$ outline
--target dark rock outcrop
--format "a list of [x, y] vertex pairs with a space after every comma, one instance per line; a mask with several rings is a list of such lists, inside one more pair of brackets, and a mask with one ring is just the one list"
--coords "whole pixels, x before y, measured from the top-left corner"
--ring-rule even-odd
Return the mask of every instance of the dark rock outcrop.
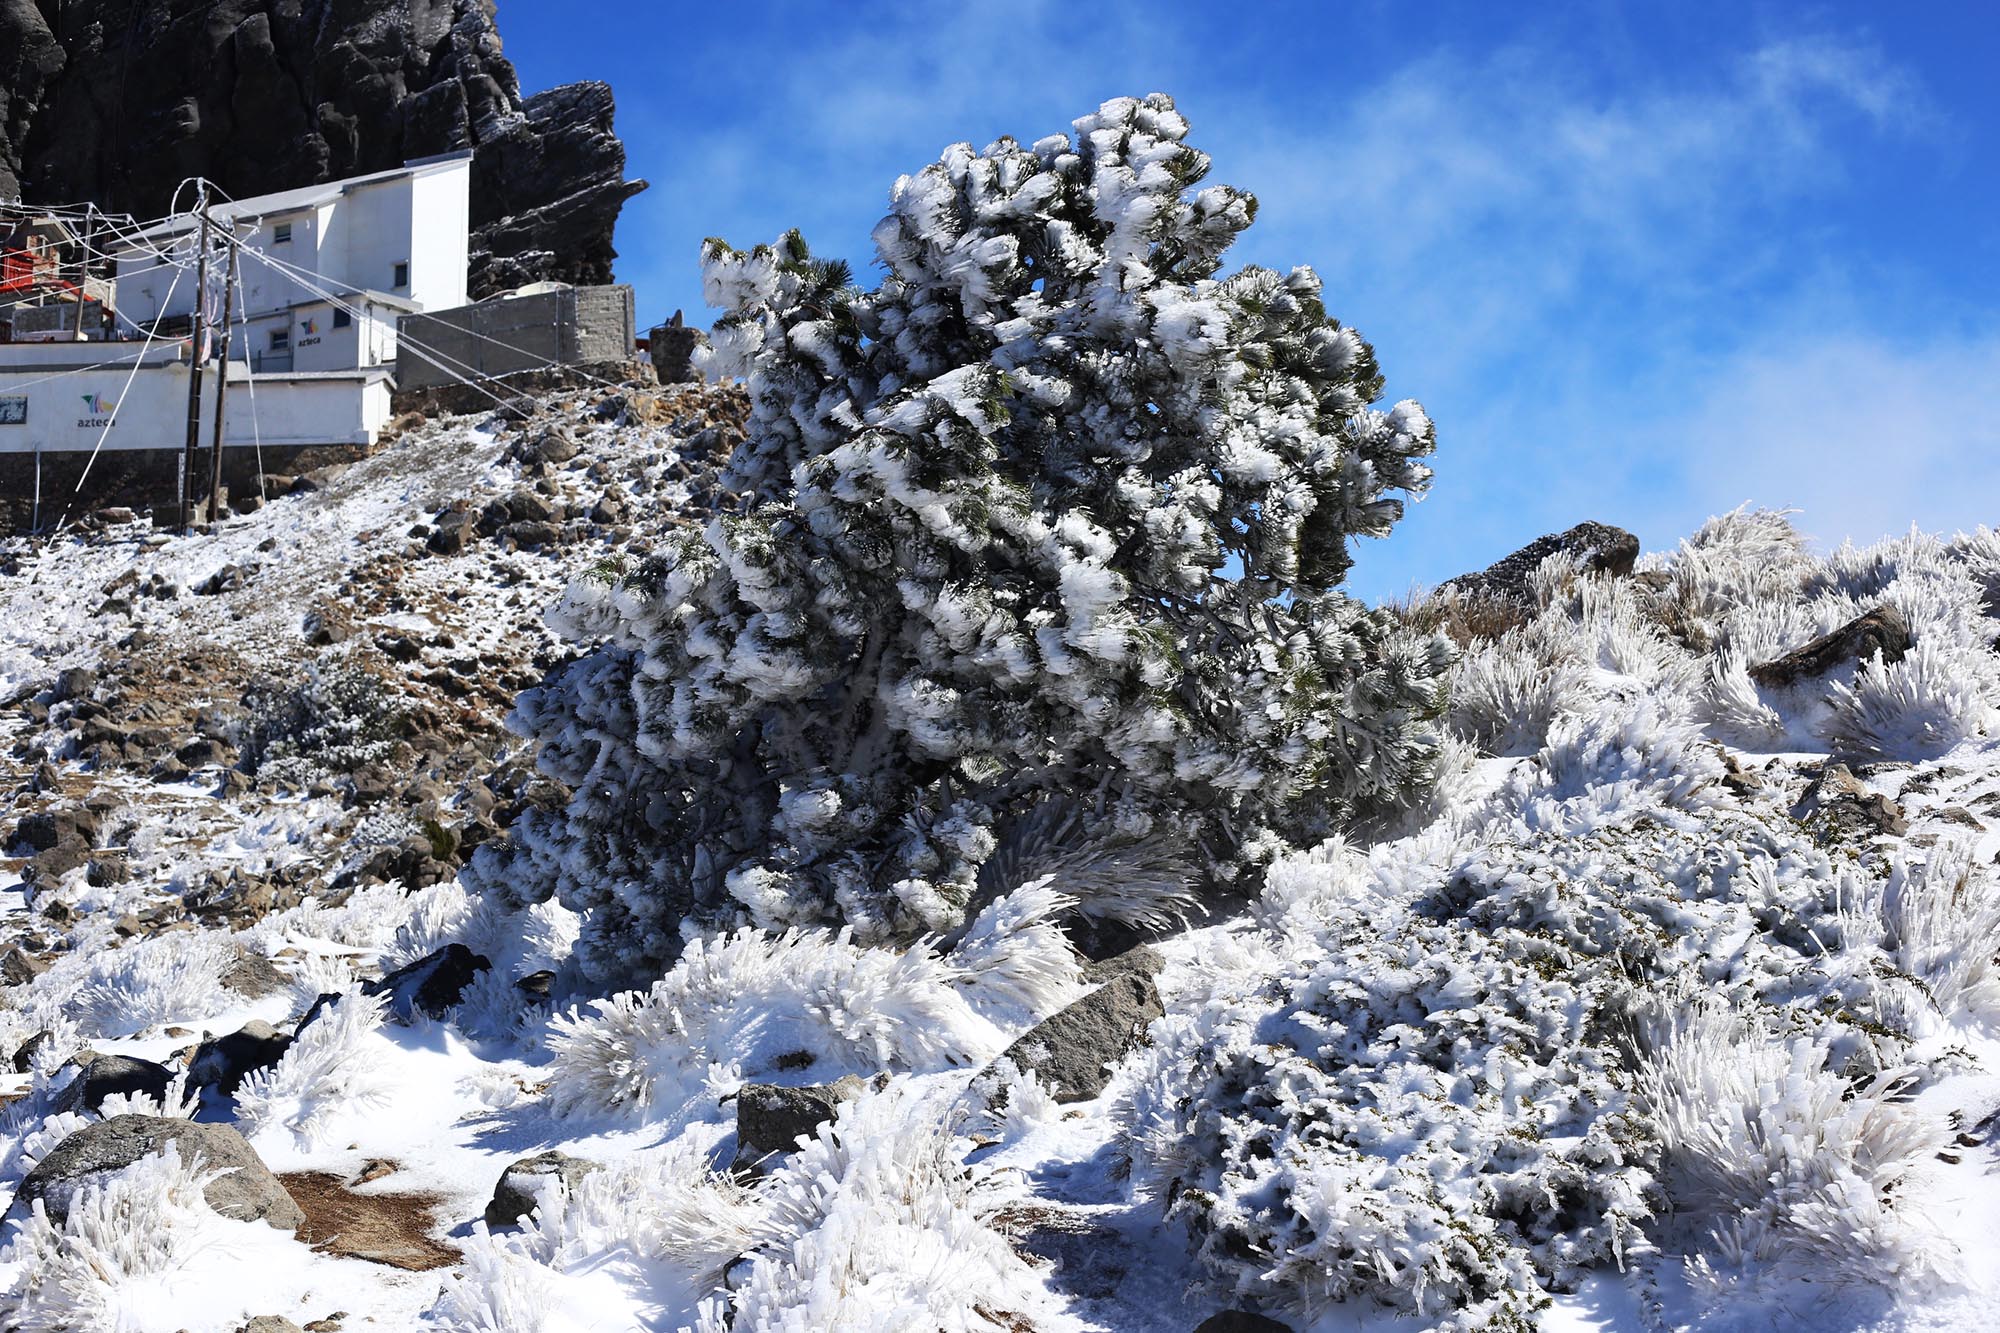
[[1772, 661], [1751, 666], [1748, 673], [1757, 684], [1770, 688], [1789, 686], [1802, 679], [1819, 676], [1847, 662], [1863, 662], [1879, 653], [1886, 664], [1900, 661], [1914, 644], [1910, 629], [1902, 613], [1887, 605], [1876, 608], [1840, 627]]
[[227, 1126], [140, 1115], [121, 1115], [86, 1126], [61, 1141], [26, 1175], [8, 1215], [22, 1217], [39, 1198], [54, 1221], [66, 1218], [75, 1189], [90, 1178], [122, 1169], [173, 1142], [183, 1161], [198, 1156], [211, 1168], [225, 1172], [205, 1187], [204, 1198], [219, 1215], [237, 1220], [262, 1221], [281, 1230], [296, 1229], [304, 1220], [303, 1212], [239, 1132]]
[[188, 1080], [191, 1086], [212, 1086], [225, 1095], [233, 1095], [249, 1073], [276, 1065], [289, 1048], [292, 1038], [263, 1021], [252, 1019], [236, 1032], [203, 1041], [197, 1048], [188, 1064]]
[[1148, 1026], [1165, 1012], [1151, 973], [1137, 967], [1114, 974], [1107, 982], [1028, 1031], [1001, 1055], [1023, 1072], [1035, 1074], [1059, 1103], [1077, 1102], [1098, 1096], [1109, 1082], [1110, 1067], [1146, 1041]]
[[841, 1104], [863, 1092], [866, 1086], [858, 1076], [848, 1075], [831, 1084], [800, 1086], [753, 1083], [742, 1085], [737, 1094], [737, 1166], [750, 1168], [772, 1153], [796, 1151], [798, 1139], [813, 1134], [819, 1125], [833, 1121]]
[[[478, 973], [491, 969], [491, 961], [456, 942], [362, 986], [366, 995], [387, 995], [389, 1012], [398, 1022], [411, 1023], [418, 1012], [439, 1020], [460, 1001], [463, 992]], [[301, 1031], [313, 1016], [311, 1012], [300, 1024]]]
[[1442, 586], [1466, 595], [1492, 597], [1524, 602], [1530, 600], [1528, 579], [1547, 557], [1566, 551], [1575, 555], [1587, 571], [1615, 576], [1630, 575], [1641, 547], [1636, 535], [1611, 525], [1587, 520], [1562, 533], [1542, 536], [1480, 572], [1458, 576]]
[[615, 224], [623, 202], [645, 186], [624, 179], [625, 151], [612, 129], [614, 96], [602, 82], [575, 83], [523, 98], [514, 68], [504, 57], [490, 0], [0, 0], [0, 197], [51, 203], [90, 201], [143, 216], [163, 214], [184, 177], [204, 175], [238, 198], [396, 167], [411, 159], [473, 149], [471, 283], [476, 298], [543, 278], [588, 284], [610, 282]]
[[540, 1183], [551, 1177], [559, 1178], [565, 1191], [572, 1190], [588, 1174], [600, 1169], [600, 1163], [554, 1151], [549, 1151], [515, 1161], [505, 1169], [496, 1185], [495, 1192], [484, 1213], [484, 1219], [489, 1227], [513, 1226], [537, 1209]]
[[97, 1111], [106, 1098], [120, 1094], [141, 1094], [157, 1100], [167, 1097], [174, 1075], [166, 1066], [140, 1058], [113, 1054], [95, 1054], [56, 1099], [57, 1109], [63, 1111]]

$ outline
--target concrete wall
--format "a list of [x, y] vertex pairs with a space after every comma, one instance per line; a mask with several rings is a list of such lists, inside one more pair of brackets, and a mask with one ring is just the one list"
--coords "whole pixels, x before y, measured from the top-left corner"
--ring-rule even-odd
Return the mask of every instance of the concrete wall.
[[400, 389], [415, 390], [469, 379], [498, 377], [549, 366], [632, 360], [634, 353], [634, 299], [629, 286], [571, 288], [489, 300], [451, 310], [407, 316], [400, 321], [397, 376]]

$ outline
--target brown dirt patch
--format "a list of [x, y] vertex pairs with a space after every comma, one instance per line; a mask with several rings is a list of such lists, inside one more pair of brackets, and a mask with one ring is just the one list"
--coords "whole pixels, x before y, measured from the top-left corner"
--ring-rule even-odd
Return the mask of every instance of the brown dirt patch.
[[349, 1191], [341, 1177], [332, 1173], [309, 1171], [280, 1174], [279, 1179], [305, 1214], [306, 1221], [298, 1230], [299, 1238], [311, 1244], [315, 1250], [361, 1259], [409, 1271], [423, 1271], [456, 1265], [462, 1259], [458, 1250], [431, 1237], [439, 1196], [423, 1194], [359, 1194]]

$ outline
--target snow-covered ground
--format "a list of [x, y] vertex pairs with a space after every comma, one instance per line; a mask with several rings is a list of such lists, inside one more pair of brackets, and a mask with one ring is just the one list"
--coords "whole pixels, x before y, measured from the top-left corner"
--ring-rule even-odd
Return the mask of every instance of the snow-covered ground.
[[[350, 860], [357, 822], [338, 797], [102, 777], [146, 828], [130, 885], [0, 886], [9, 931], [27, 932], [52, 895], [74, 912], [65, 952], [0, 1006], [0, 1055], [52, 1033], [5, 1090], [0, 1189], [93, 1116], [56, 1109], [81, 1047], [177, 1064], [198, 1039], [260, 1019], [287, 1030], [324, 993], [345, 994], [232, 1097], [110, 1099], [101, 1107], [233, 1124], [279, 1176], [325, 1172], [362, 1200], [418, 1196], [456, 1261], [414, 1272], [210, 1210], [189, 1164], [157, 1157], [83, 1185], [64, 1224], [14, 1213], [0, 1260], [0, 1323], [25, 1329], [232, 1330], [261, 1314], [355, 1330], [890, 1329], [1190, 1330], [1218, 1311], [1258, 1309], [1292, 1329], [1999, 1328], [2000, 1048], [2000, 539], [1921, 536], [1818, 558], [1776, 516], [1735, 514], [1621, 579], [1588, 577], [1557, 557], [1505, 632], [1470, 641], [1455, 676], [1445, 781], [1423, 810], [1279, 860], [1256, 902], [1156, 942], [1165, 1015], [1097, 1098], [1066, 1104], [995, 1058], [1089, 987], [1060, 930], [1062, 884], [1017, 885], [950, 948], [866, 949], [834, 935], [743, 932], [697, 942], [653, 989], [553, 1012], [531, 983], [562, 966], [579, 923], [556, 903], [515, 911], [447, 883], [358, 885], [244, 922], [119, 935], [111, 921], [207, 868]], [[41, 687], [63, 666], [101, 664], [136, 627], [169, 645], [207, 640], [268, 671], [305, 652], [304, 614], [370, 562], [395, 557], [401, 604], [353, 608], [368, 633], [442, 634], [518, 661], [526, 622], [602, 551], [417, 557], [409, 529], [455, 497], [497, 495], [516, 483], [501, 432], [468, 424], [431, 431], [207, 537], [47, 543], [0, 584], [0, 682]], [[823, 1084], [850, 1072], [873, 1081], [811, 1140], [759, 1176], [730, 1173], [742, 1083]], [[1917, 644], [1904, 659], [1766, 689], [1746, 671], [1879, 604], [1900, 610]], [[359, 985], [453, 943], [490, 961], [448, 1016], [395, 1021]], [[509, 1162], [552, 1149], [600, 1164], [521, 1227], [489, 1230], [480, 1215]], [[1902, 813], [1900, 832], [1856, 831], [1807, 793], [1831, 755]], [[136, 598], [131, 616], [92, 613], [121, 573], [193, 588], [229, 564], [259, 571], [241, 591], [198, 599]], [[289, 984], [254, 1000], [219, 984], [241, 950], [274, 961]], [[605, 430], [600, 455], [642, 472], [661, 442]], [[72, 796], [98, 779], [65, 766]]]

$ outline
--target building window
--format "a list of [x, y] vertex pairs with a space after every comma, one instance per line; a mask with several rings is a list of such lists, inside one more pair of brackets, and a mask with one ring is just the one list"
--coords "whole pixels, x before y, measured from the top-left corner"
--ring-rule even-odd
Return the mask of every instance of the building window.
[[352, 316], [346, 309], [335, 308], [332, 315], [332, 326], [337, 329], [349, 327], [352, 323]]
[[397, 289], [409, 287], [410, 267], [408, 261], [394, 264], [392, 286]]
[[269, 349], [271, 353], [276, 354], [288, 351], [290, 347], [290, 330], [286, 328], [272, 329], [269, 334]]
[[273, 231], [273, 240], [275, 244], [282, 244], [289, 243], [292, 239], [292, 223], [287, 222], [275, 224]]

